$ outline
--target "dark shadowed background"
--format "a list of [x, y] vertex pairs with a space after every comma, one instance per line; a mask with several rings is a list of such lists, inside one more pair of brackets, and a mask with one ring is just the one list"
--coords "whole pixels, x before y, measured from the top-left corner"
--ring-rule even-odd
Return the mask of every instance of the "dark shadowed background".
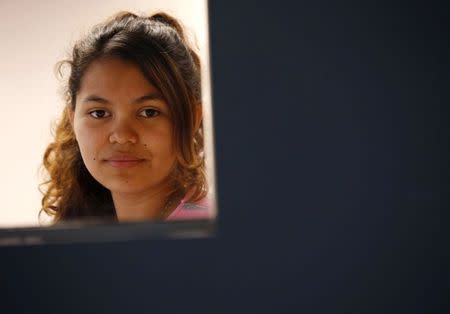
[[449, 245], [445, 238], [449, 184], [448, 165], [449, 45], [448, 26], [449, 11], [445, 2], [385, 1], [344, 2], [340, 1], [213, 1], [209, 4], [219, 218], [218, 232], [215, 238], [184, 240], [145, 240], [122, 243], [82, 244], [0, 248], [0, 313], [314, 313], [447, 313]]

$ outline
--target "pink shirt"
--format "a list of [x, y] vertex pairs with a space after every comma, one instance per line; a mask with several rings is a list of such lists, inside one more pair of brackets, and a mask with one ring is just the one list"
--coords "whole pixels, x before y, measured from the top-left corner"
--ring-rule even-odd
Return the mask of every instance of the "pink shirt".
[[212, 213], [210, 203], [206, 197], [196, 202], [185, 202], [186, 196], [170, 215], [166, 219], [166, 221], [180, 220], [203, 219], [208, 219], [212, 218]]

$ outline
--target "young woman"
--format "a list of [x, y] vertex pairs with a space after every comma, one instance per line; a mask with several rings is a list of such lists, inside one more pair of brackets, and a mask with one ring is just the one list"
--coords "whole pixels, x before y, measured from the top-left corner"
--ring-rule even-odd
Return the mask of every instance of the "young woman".
[[49, 175], [42, 201], [42, 211], [52, 216], [54, 222], [88, 218], [113, 218], [121, 222], [145, 220], [200, 219], [212, 218], [207, 196], [203, 143], [200, 67], [199, 57], [187, 43], [182, 27], [176, 19], [164, 13], [160, 13], [149, 16], [140, 16], [127, 12], [122, 12], [93, 28], [89, 35], [75, 44], [70, 59], [59, 62], [58, 69], [68, 64], [70, 71], [66, 92], [66, 107], [56, 128], [54, 142], [49, 145], [44, 155], [43, 164]]

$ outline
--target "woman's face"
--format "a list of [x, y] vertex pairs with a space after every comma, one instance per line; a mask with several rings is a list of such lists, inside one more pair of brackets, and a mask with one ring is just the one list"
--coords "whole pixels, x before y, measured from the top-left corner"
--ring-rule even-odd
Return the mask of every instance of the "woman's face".
[[75, 134], [80, 150], [82, 158], [88, 170], [97, 181], [113, 193], [158, 193], [162, 191], [168, 186], [170, 174], [175, 164], [175, 152], [173, 142], [173, 125], [168, 106], [159, 92], [143, 75], [140, 69], [135, 65], [117, 58], [108, 57], [97, 60], [89, 66], [82, 79], [80, 88], [76, 98], [76, 108], [71, 118]]

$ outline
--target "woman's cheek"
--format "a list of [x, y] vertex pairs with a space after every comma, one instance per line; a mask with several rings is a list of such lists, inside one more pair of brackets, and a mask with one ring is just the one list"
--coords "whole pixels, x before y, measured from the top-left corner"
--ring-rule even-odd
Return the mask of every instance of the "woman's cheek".
[[94, 160], [97, 158], [98, 150], [101, 145], [101, 141], [102, 135], [98, 131], [100, 130], [94, 130], [87, 126], [80, 125], [80, 126], [77, 138], [80, 150], [83, 155], [83, 159], [89, 159]]

